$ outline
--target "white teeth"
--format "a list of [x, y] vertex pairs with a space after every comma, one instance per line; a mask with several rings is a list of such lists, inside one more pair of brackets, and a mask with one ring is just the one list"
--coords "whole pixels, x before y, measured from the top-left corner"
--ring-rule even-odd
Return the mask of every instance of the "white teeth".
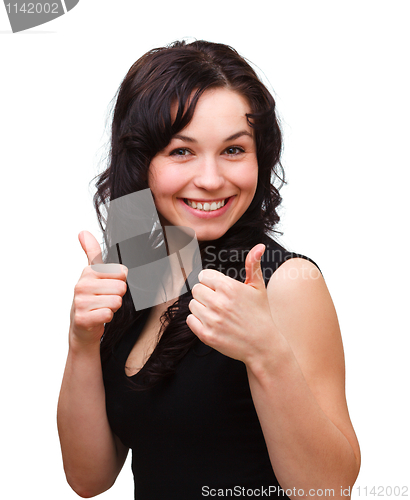
[[212, 203], [204, 202], [204, 203], [192, 201], [190, 200], [186, 200], [188, 205], [193, 208], [198, 210], [207, 211], [213, 211], [218, 209], [224, 206], [225, 204], [225, 200], [224, 200], [217, 202], [210, 202]]

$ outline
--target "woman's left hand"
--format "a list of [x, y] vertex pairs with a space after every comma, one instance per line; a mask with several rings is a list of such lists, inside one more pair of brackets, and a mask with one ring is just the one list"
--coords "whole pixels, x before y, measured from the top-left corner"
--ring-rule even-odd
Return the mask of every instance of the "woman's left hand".
[[277, 332], [271, 313], [265, 283], [263, 278], [260, 261], [265, 249], [264, 244], [258, 244], [248, 253], [245, 263], [246, 277], [245, 284], [233, 279], [215, 270], [208, 269], [202, 270], [199, 276], [200, 283], [195, 285], [192, 289], [193, 298], [188, 305], [191, 313], [186, 320], [188, 325], [201, 341], [227, 356], [247, 363], [270, 350], [274, 336], [273, 333]]
[[[191, 313], [187, 319], [187, 324], [200, 340], [227, 356], [245, 362], [251, 394], [275, 474], [283, 489], [292, 491], [309, 488], [319, 491], [351, 488], [357, 476], [360, 464], [360, 450], [349, 416], [344, 392], [345, 378], [343, 349], [337, 317], [331, 298], [321, 274], [313, 264], [303, 259], [290, 259], [275, 272], [275, 280], [272, 276], [266, 289], [260, 266], [260, 259], [264, 251], [263, 245], [259, 244], [252, 248], [245, 261], [246, 283], [238, 282], [214, 270], [203, 270], [200, 274], [200, 283], [192, 288], [193, 299], [189, 305]], [[289, 495], [292, 499], [297, 500], [297, 496]]]

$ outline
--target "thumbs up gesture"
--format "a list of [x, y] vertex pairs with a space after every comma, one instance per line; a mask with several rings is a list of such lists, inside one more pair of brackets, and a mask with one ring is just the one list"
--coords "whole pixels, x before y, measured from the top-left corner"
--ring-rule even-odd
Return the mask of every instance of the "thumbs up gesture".
[[193, 299], [190, 301], [189, 308], [192, 314], [187, 317], [187, 324], [202, 342], [212, 347], [225, 355], [242, 361], [246, 364], [268, 348], [272, 338], [271, 334], [275, 327], [271, 314], [264, 280], [261, 268], [260, 261], [265, 249], [264, 244], [258, 244], [248, 253], [245, 263], [246, 277], [245, 284], [233, 279], [215, 270], [205, 269], [199, 275], [200, 283], [195, 285], [192, 290]]
[[88, 260], [88, 266], [84, 268], [80, 278], [74, 289], [74, 297], [71, 310], [70, 321], [70, 342], [80, 347], [92, 345], [98, 345], [104, 330], [104, 324], [111, 321], [114, 314], [122, 305], [122, 298], [127, 289], [126, 280], [128, 270], [125, 266], [118, 264], [104, 264], [101, 257], [101, 250], [99, 244], [92, 234], [83, 230], [79, 235], [79, 240]]

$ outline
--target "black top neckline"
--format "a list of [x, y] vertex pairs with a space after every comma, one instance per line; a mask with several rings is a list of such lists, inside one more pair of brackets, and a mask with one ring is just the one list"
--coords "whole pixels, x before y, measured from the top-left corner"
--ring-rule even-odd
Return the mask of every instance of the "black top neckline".
[[143, 329], [148, 319], [149, 315], [150, 309], [146, 309], [141, 317], [130, 327], [129, 327], [122, 340], [114, 348], [112, 354], [121, 368], [125, 378], [131, 380], [136, 381], [139, 375], [144, 369], [154, 352], [156, 347], [142, 367], [138, 372], [130, 376], [127, 375], [125, 369], [127, 360]]

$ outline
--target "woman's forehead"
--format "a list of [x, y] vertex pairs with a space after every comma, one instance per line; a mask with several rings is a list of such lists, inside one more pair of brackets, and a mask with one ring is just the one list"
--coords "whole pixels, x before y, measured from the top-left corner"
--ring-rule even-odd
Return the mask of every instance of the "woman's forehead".
[[[180, 134], [186, 136], [188, 131], [194, 133], [208, 127], [212, 127], [215, 131], [219, 130], [226, 135], [226, 138], [241, 131], [245, 131], [252, 136], [252, 129], [249, 125], [247, 118], [247, 114], [251, 113], [251, 109], [245, 97], [237, 92], [224, 88], [218, 88], [205, 91], [198, 100], [191, 120]], [[178, 108], [175, 103], [171, 111], [173, 120], [175, 120]]]

